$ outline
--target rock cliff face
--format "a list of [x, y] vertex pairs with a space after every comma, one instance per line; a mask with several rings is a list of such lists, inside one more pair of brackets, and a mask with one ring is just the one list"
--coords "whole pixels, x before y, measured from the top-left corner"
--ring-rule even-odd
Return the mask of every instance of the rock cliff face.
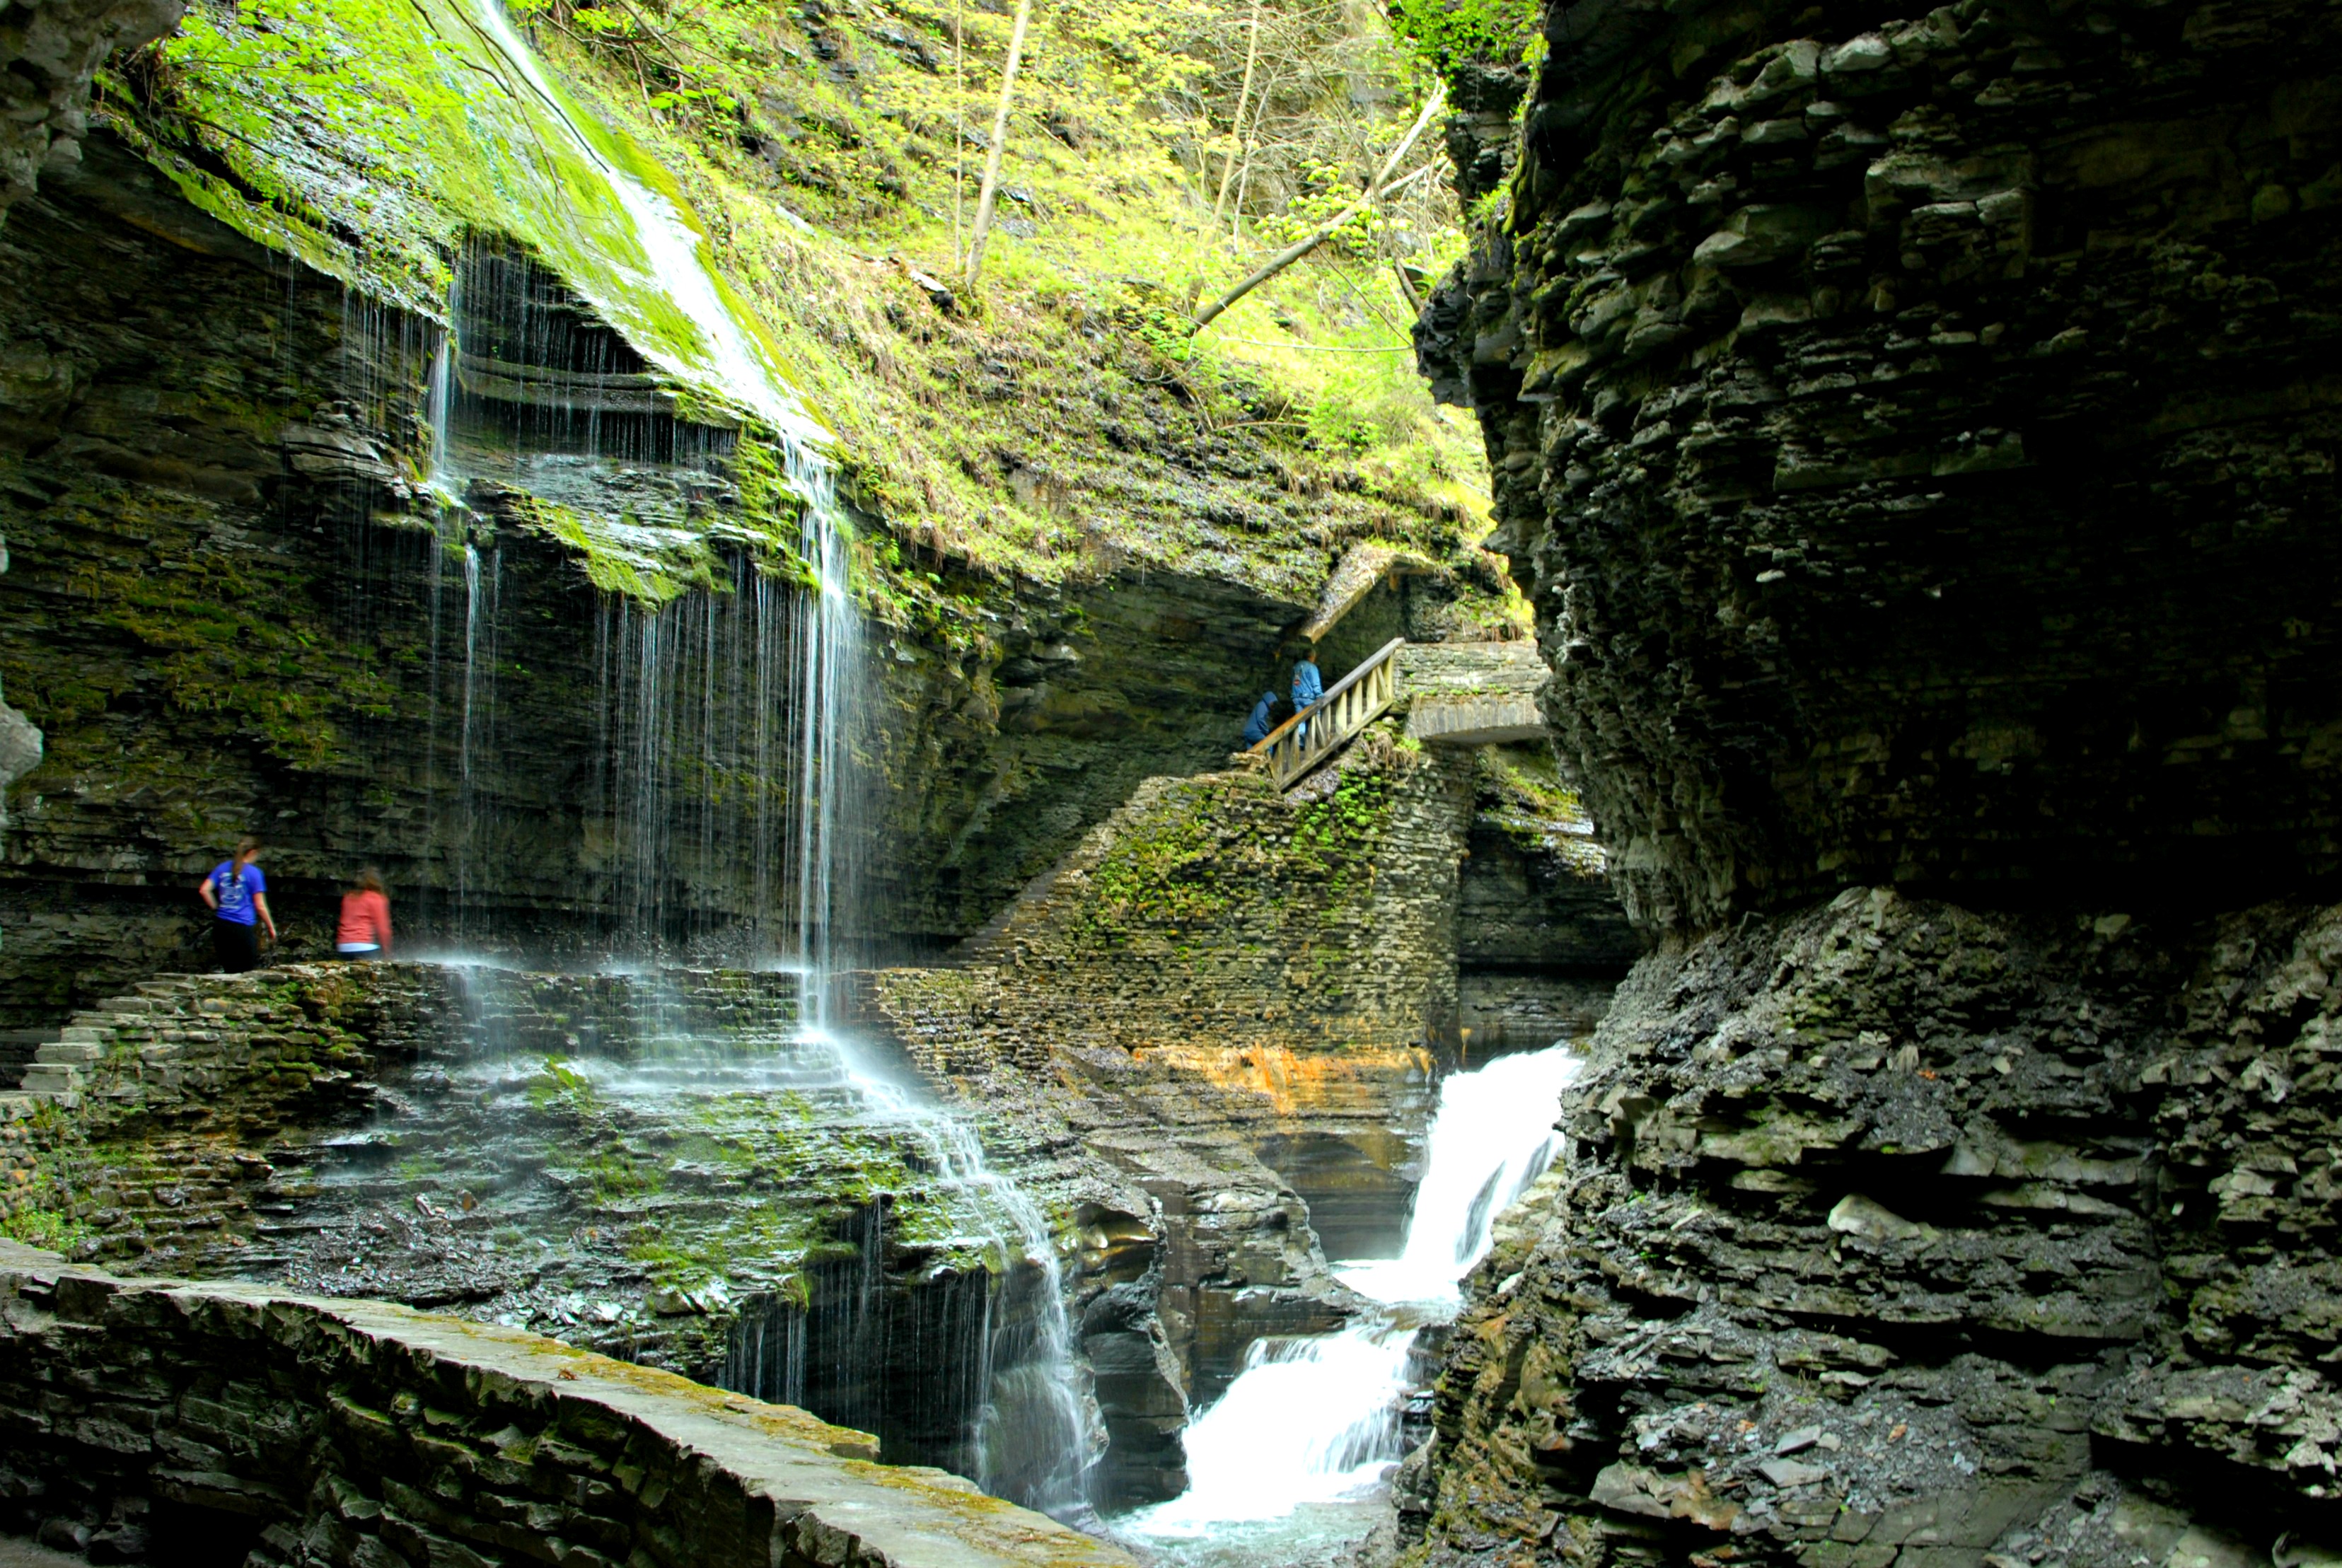
[[[0, 584], [0, 668], [7, 697], [46, 734], [46, 756], [14, 785], [0, 888], [0, 1027], [45, 1024], [150, 974], [204, 963], [193, 884], [240, 833], [260, 831], [292, 956], [322, 953], [339, 880], [367, 862], [387, 873], [414, 936], [545, 955], [606, 950], [616, 939], [743, 956], [762, 911], [787, 904], [788, 676], [776, 664], [793, 614], [765, 545], [695, 546], [688, 580], [656, 586], [636, 542], [702, 532], [747, 509], [736, 433], [597, 408], [597, 444], [582, 444], [569, 417], [467, 365], [451, 439], [472, 472], [466, 513], [448, 514], [429, 485], [428, 387], [439, 323], [370, 305], [199, 212], [157, 171], [102, 139], [2, 229], [0, 523], [14, 559]], [[1273, 678], [1277, 636], [1308, 607], [1241, 580], [1133, 567], [1076, 584], [1015, 582], [960, 560], [922, 559], [956, 620], [874, 620], [866, 644], [854, 836], [861, 939], [882, 946], [951, 941], [975, 928], [1147, 775], [1197, 770], [1226, 753], [1247, 693]], [[571, 334], [614, 364], [629, 351], [589, 320]], [[622, 369], [587, 390], [603, 402], [643, 395]]]
[[1406, 1466], [1400, 1507], [1430, 1562], [2157, 1564], [2324, 1558], [2336, 1534], [2325, 1316], [2332, 1310], [2325, 1039], [2332, 969], [2337, 578], [2324, 375], [2337, 306], [2330, 267], [2342, 119], [2331, 18], [2282, 5], [2043, 9], [1970, 0], [1922, 14], [1860, 6], [1553, 5], [1508, 199], [1417, 332], [1426, 372], [1478, 411], [1496, 469], [1501, 532], [1557, 673], [1547, 705], [1632, 913], [1657, 946], [1618, 994], [1562, 1113], [1572, 1152], [1507, 1223], [1448, 1347], [1433, 1443]]
[[2117, 915], [2016, 918], [1857, 888], [1818, 908], [1647, 960], [1621, 993], [1563, 1120], [1574, 1151], [1513, 1223], [1450, 1346], [1434, 1450], [1416, 1463], [1409, 1498], [1443, 1558], [1541, 1540], [1572, 1561], [1620, 1561], [1725, 1547], [1741, 1560], [1834, 1564], [2014, 1560], [2171, 1563], [2183, 1525], [2214, 1561], [2243, 1561], [2282, 1530], [2328, 1540], [2337, 1392], [2318, 1364], [2334, 1293], [2324, 1214], [2336, 1112], [2325, 1091], [2337, 912], [2285, 906], [2166, 926]]
[[0, 214], [34, 189], [45, 168], [70, 169], [79, 160], [92, 75], [109, 54], [151, 42], [175, 26], [184, 9], [183, 0], [13, 0], [0, 14]]
[[2123, 903], [2157, 895], [2244, 901], [2336, 864], [2338, 700], [2329, 399], [2342, 127], [2332, 19], [2280, 4], [2042, 11], [1979, 2], [1888, 15], [1874, 7], [1659, 6], [1556, 4], [1509, 205], [1426, 315], [1418, 342], [1434, 379], [1477, 407], [1491, 444], [1505, 542], [1556, 662], [1551, 709], [1632, 908], [1652, 923], [1697, 924], [1865, 881], [1987, 899], [2058, 898], [2085, 874]]

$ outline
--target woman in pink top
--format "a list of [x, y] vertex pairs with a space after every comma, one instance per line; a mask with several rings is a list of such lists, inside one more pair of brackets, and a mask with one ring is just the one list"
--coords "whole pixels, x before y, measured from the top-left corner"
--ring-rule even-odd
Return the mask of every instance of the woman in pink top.
[[389, 905], [384, 883], [378, 872], [369, 867], [360, 873], [343, 896], [336, 937], [336, 953], [341, 958], [358, 961], [389, 958], [392, 940]]

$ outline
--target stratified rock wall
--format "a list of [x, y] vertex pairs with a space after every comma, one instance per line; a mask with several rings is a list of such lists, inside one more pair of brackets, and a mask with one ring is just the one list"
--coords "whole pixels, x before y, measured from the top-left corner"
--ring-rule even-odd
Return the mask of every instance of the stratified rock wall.
[[1813, 1564], [2017, 1561], [2164, 1563], [2190, 1519], [2217, 1562], [2286, 1532], [2329, 1542], [2341, 1393], [2323, 1366], [2334, 1305], [2331, 1025], [2342, 912], [2281, 906], [2167, 927], [2113, 914], [2012, 919], [1856, 888], [1827, 904], [1647, 960], [1616, 998], [1590, 1068], [1563, 1108], [1571, 1150], [1478, 1275], [1476, 1299], [1452, 1340], [1424, 1492], [1411, 1497], [1442, 1561], [1512, 1541], [1546, 1539], [1572, 1561], [1633, 1561], [1726, 1546], [1742, 1561]]
[[1406, 1467], [1400, 1507], [1430, 1562], [1797, 1563], [1803, 1568], [2224, 1563], [2332, 1556], [2336, 1443], [2328, 1029], [2342, 683], [2331, 359], [2342, 307], [2330, 255], [2342, 229], [2342, 40], [2328, 12], [2287, 5], [1736, 6], [1555, 4], [1508, 202], [1425, 314], [1416, 341], [1436, 385], [1476, 406], [1491, 445], [1502, 533], [1556, 669], [1547, 710], [1631, 912], [1657, 945], [1616, 997], [1561, 1117], [1572, 1151], [1507, 1220], [1447, 1349], [1434, 1443]]
[[[483, 446], [467, 512], [442, 514], [430, 473], [425, 392], [440, 325], [366, 303], [195, 209], [163, 175], [102, 138], [80, 165], [19, 205], [0, 235], [0, 524], [14, 562], [0, 584], [0, 681], [46, 742], [37, 766], [16, 768], [32, 733], [0, 723], [0, 772], [15, 772], [0, 884], [0, 1028], [45, 1024], [150, 974], [208, 963], [197, 880], [246, 832], [265, 835], [272, 900], [292, 958], [326, 953], [342, 881], [369, 863], [385, 872], [405, 938], [541, 957], [665, 946], [744, 956], [790, 940], [767, 916], [793, 905], [788, 826], [792, 681], [775, 669], [792, 609], [748, 554], [717, 558], [708, 584], [660, 604], [595, 584], [628, 563], [583, 555], [545, 496], [580, 515], [599, 504], [630, 540], [683, 535], [743, 502], [710, 434], [666, 422], [644, 453], [514, 449], [514, 428], [455, 431]], [[1225, 755], [1286, 626], [1305, 610], [1236, 583], [1136, 569], [1078, 586], [1016, 584], [932, 562], [966, 623], [868, 627], [856, 748], [871, 762], [846, 823], [858, 888], [850, 936], [883, 946], [950, 941], [972, 930], [1150, 774], [1198, 770]], [[540, 438], [562, 422], [549, 414], [518, 427]]]
[[1428, 374], [1476, 407], [1491, 444], [1501, 533], [1557, 667], [1550, 709], [1632, 909], [1651, 924], [1695, 926], [1867, 881], [1993, 902], [2060, 898], [2085, 874], [2122, 901], [2206, 895], [2237, 904], [2337, 864], [2342, 712], [2331, 376], [2342, 290], [2327, 260], [2342, 227], [2342, 38], [2328, 13], [2289, 4], [2114, 5], [2055, 12], [1983, 0], [1896, 15], [1870, 5], [1661, 6], [1590, 0], [1554, 6], [1510, 204], [1428, 309], [1417, 336]]

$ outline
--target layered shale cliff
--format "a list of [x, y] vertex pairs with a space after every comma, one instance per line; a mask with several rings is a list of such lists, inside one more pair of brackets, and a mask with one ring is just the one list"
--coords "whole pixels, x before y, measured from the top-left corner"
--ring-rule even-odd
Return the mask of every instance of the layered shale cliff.
[[2169, 1563], [2318, 1559], [2335, 1538], [2329, 1179], [2324, 1082], [2337, 804], [2337, 588], [2330, 358], [2342, 125], [2331, 17], [2288, 5], [2031, 7], [1970, 1], [1940, 8], [1553, 5], [1500, 203], [1417, 330], [1424, 368], [1479, 415], [1496, 471], [1500, 531], [1556, 670], [1549, 711], [1633, 913], [1659, 946], [1619, 994], [1562, 1115], [1573, 1152], [1510, 1223], [1451, 1343], [1432, 1443], [1404, 1473], [1400, 1506], [1430, 1561]]
[[2121, 896], [2243, 897], [2334, 866], [2336, 697], [2328, 359], [2338, 304], [2330, 268], [2342, 118], [2327, 74], [2338, 44], [2324, 14], [2282, 7], [2121, 6], [2052, 15], [1974, 4], [1906, 15], [1558, 5], [1508, 207], [1436, 304], [1419, 337], [1426, 366], [1478, 410], [1490, 442], [1506, 544], [1556, 659], [1553, 710], [1636, 908], [1656, 924], [1701, 924], [1858, 881], [2060, 899], [2084, 874]]

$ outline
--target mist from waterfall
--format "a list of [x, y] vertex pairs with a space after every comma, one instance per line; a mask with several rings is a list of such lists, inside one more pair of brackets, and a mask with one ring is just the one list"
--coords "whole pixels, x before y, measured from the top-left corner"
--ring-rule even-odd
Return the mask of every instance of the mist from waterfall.
[[[678, 931], [730, 963], [797, 972], [799, 1023], [788, 1040], [743, 1058], [738, 1039], [710, 1043], [680, 1025], [617, 1060], [574, 1057], [564, 1066], [613, 1096], [819, 1092], [909, 1147], [990, 1254], [974, 1290], [954, 1290], [947, 1310], [954, 1365], [934, 1369], [947, 1399], [970, 1406], [962, 1467], [986, 1488], [1066, 1516], [1078, 1514], [1105, 1437], [1074, 1343], [1054, 1233], [1033, 1200], [988, 1165], [973, 1124], [876, 1070], [834, 1022], [833, 985], [855, 905], [855, 699], [869, 675], [849, 582], [851, 531], [820, 426], [788, 386], [771, 348], [712, 266], [695, 221], [643, 175], [641, 155], [595, 121], [545, 69], [494, 0], [465, 0], [514, 91], [538, 102], [624, 215], [636, 249], [605, 240], [596, 257], [630, 278], [614, 295], [598, 297], [590, 277], [571, 281], [659, 371], [736, 406], [772, 444], [797, 510], [795, 562], [745, 550], [721, 557], [726, 579], [658, 604], [608, 594], [596, 630], [596, 765], [584, 805], [606, 826], [604, 914], [614, 960], [653, 963]], [[446, 502], [436, 544], [463, 563], [465, 626], [452, 933], [468, 943], [494, 933], [475, 877], [495, 814], [473, 780], [495, 734], [499, 555], [472, 536], [455, 427], [475, 359], [508, 382], [522, 367], [465, 339], [465, 322], [487, 322], [494, 336], [555, 345], [525, 390], [555, 404], [517, 404], [521, 447], [539, 430], [570, 443], [542, 465], [650, 456], [624, 447], [639, 431], [601, 413], [637, 379], [531, 285], [524, 267], [489, 257], [472, 284], [459, 266], [453, 328], [433, 352], [424, 413], [431, 444], [427, 488]], [[778, 1310], [743, 1316], [725, 1376], [726, 1385], [768, 1398], [806, 1397], [807, 1319]], [[856, 1282], [832, 1339], [845, 1355], [883, 1355], [886, 1211], [875, 1202], [864, 1218]], [[753, 917], [741, 930], [717, 885], [745, 874]], [[638, 301], [656, 298], [686, 325], [642, 333]], [[435, 670], [440, 612], [435, 561], [432, 645]], [[852, 1422], [853, 1408], [816, 1413]], [[655, 994], [656, 971], [635, 977]]]
[[1416, 1191], [1400, 1257], [1337, 1265], [1339, 1278], [1378, 1304], [1334, 1334], [1256, 1340], [1236, 1383], [1184, 1434], [1191, 1486], [1180, 1498], [1126, 1516], [1121, 1525], [1142, 1538], [1212, 1537], [1230, 1525], [1280, 1520], [1304, 1505], [1370, 1495], [1402, 1455], [1399, 1403], [1412, 1383], [1410, 1358], [1420, 1325], [1448, 1321], [1461, 1304], [1459, 1283], [1492, 1246], [1494, 1220], [1551, 1164], [1560, 1095], [1584, 1060], [1566, 1045], [1503, 1057], [1445, 1079], [1426, 1137], [1424, 1176]]

